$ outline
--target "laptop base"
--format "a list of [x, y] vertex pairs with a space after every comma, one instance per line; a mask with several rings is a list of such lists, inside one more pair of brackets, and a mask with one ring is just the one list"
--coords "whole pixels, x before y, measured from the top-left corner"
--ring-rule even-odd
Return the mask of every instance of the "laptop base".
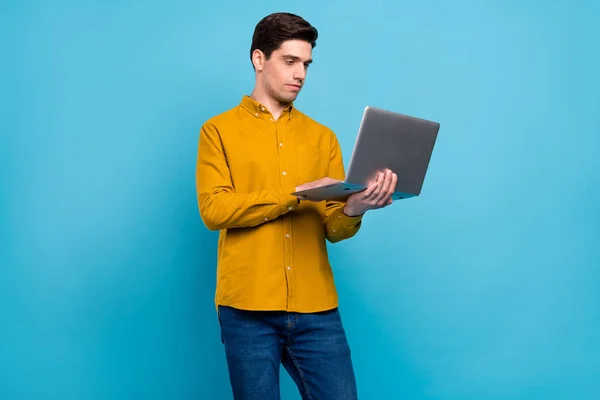
[[[354, 185], [342, 182], [340, 182], [300, 191], [291, 193], [291, 195], [300, 196], [304, 195], [314, 199], [338, 201], [345, 201], [351, 195], [358, 192], [364, 191], [366, 187], [359, 185]], [[392, 200], [397, 200], [409, 198], [415, 196], [415, 194], [399, 192], [395, 192], [392, 196]]]

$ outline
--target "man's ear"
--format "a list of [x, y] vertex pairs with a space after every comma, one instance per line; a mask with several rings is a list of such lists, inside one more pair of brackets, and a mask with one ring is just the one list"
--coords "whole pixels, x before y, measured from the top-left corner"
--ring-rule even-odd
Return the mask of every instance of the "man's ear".
[[260, 50], [256, 48], [253, 52], [252, 57], [252, 62], [256, 71], [262, 71], [264, 68], [264, 64], [266, 60], [265, 54]]

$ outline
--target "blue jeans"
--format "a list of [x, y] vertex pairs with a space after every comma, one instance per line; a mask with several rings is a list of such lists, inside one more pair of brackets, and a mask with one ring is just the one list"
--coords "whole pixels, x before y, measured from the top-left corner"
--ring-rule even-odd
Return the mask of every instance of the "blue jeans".
[[220, 305], [218, 312], [222, 336], [233, 394], [235, 400], [280, 400], [279, 373], [282, 364], [296, 384], [303, 400], [357, 400], [357, 391], [350, 350], [338, 309], [322, 312], [306, 314], [275, 311], [246, 311]]

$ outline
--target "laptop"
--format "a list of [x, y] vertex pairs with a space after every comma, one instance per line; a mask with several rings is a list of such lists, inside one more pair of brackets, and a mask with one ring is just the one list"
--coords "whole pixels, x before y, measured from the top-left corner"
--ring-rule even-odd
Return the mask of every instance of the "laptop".
[[420, 195], [440, 126], [440, 123], [378, 108], [367, 106], [364, 111], [345, 180], [292, 193], [292, 195], [308, 195], [312, 198], [343, 201], [348, 198], [351, 194], [365, 190], [376, 178], [378, 172], [388, 168], [397, 175], [397, 182], [395, 190], [392, 196], [394, 200], [410, 198]]

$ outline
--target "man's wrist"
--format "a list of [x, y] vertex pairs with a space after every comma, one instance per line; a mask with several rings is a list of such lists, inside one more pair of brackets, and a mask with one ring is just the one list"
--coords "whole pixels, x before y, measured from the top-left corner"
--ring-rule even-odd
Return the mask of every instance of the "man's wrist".
[[343, 214], [349, 217], [354, 217], [361, 216], [365, 213], [363, 212], [365, 211], [361, 212], [352, 208], [347, 205], [345, 205], [341, 210]]

